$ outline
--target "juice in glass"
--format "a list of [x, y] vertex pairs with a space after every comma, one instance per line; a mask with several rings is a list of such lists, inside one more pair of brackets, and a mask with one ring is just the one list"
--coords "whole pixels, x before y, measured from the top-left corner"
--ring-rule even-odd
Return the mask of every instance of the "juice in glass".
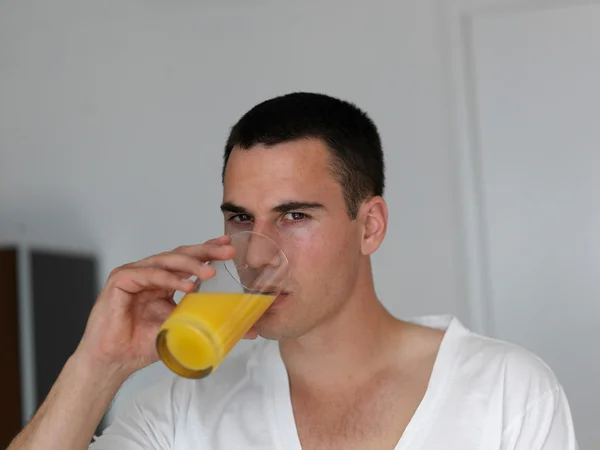
[[210, 374], [236, 344], [268, 308], [275, 299], [274, 295], [246, 293], [191, 293], [184, 296], [178, 307], [165, 322], [159, 331], [158, 342], [159, 354], [165, 346], [172, 358], [165, 361], [168, 366], [184, 376], [196, 378]]

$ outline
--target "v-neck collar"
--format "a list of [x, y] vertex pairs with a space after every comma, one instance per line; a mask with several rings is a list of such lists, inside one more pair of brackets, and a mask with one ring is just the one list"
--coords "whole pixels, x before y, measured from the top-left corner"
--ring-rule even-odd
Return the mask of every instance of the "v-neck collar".
[[265, 363], [268, 374], [264, 379], [267, 383], [266, 390], [268, 397], [268, 401], [272, 402], [272, 409], [273, 415], [272, 420], [274, 427], [276, 448], [279, 450], [302, 450], [298, 432], [295, 421], [291, 399], [288, 374], [280, 354], [278, 342], [271, 341], [267, 343]]
[[[436, 357], [430, 379], [424, 396], [398, 442], [393, 450], [407, 450], [426, 425], [431, 422], [432, 415], [441, 409], [438, 406], [443, 400], [447, 383], [454, 371], [454, 363], [460, 342], [456, 337], [466, 330], [454, 316], [424, 316], [409, 321], [426, 326], [446, 330]], [[274, 437], [276, 448], [280, 450], [302, 450], [292, 406], [288, 374], [280, 354], [278, 343], [274, 341], [268, 341], [265, 349], [265, 369], [262, 374], [271, 412], [271, 424], [275, 433]]]
[[456, 338], [464, 328], [457, 319], [451, 316], [428, 316], [421, 318], [417, 318], [410, 321], [425, 326], [446, 330], [438, 351], [427, 388], [424, 396], [396, 446], [393, 450], [407, 450], [421, 432], [426, 425], [432, 423], [432, 416], [442, 409], [439, 406], [442, 402], [446, 392], [445, 388], [454, 371], [454, 363], [460, 340]]

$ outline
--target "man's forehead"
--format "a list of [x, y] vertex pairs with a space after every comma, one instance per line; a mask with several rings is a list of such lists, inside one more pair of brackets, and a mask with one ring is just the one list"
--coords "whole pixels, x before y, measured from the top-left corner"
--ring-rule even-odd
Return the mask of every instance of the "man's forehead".
[[333, 176], [330, 168], [329, 152], [321, 141], [317, 140], [302, 139], [269, 147], [257, 146], [247, 150], [239, 149], [233, 151], [226, 170], [224, 182], [223, 203], [229, 203], [241, 206], [249, 210], [264, 211], [271, 210], [279, 205], [292, 202], [319, 203], [324, 205], [341, 196], [341, 188]]
[[328, 198], [338, 189], [338, 184], [329, 173], [323, 174], [312, 174], [297, 172], [274, 173], [267, 171], [257, 171], [251, 174], [244, 174], [240, 176], [233, 176], [226, 178], [223, 191], [223, 201], [246, 206], [255, 205], [264, 209], [266, 204], [269, 209], [280, 204], [294, 202], [315, 202], [326, 203]]
[[267, 147], [263, 145], [256, 145], [248, 149], [234, 148], [231, 154], [227, 165], [226, 176], [228, 172], [238, 173], [243, 172], [247, 173], [250, 168], [259, 168], [283, 175], [288, 174], [297, 174], [323, 172], [330, 166], [330, 153], [322, 140], [306, 138], [282, 143]]
[[[301, 205], [321, 205], [325, 207], [335, 199], [338, 194], [339, 185], [333, 181], [325, 183], [302, 182], [307, 180], [299, 177], [281, 178], [245, 184], [240, 180], [226, 183], [223, 192], [223, 205], [232, 205], [249, 212], [264, 212], [281, 210], [282, 205], [296, 204]], [[227, 210], [232, 211], [233, 207]]]

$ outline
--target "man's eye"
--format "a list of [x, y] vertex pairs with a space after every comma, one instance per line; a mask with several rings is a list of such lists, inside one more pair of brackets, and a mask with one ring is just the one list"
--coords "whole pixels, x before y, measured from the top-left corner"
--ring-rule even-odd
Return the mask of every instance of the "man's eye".
[[289, 212], [284, 215], [284, 219], [291, 221], [298, 221], [309, 218], [306, 214], [298, 212]]
[[240, 223], [244, 222], [248, 222], [252, 220], [251, 216], [250, 216], [247, 214], [238, 214], [233, 216], [228, 220], [231, 221]]

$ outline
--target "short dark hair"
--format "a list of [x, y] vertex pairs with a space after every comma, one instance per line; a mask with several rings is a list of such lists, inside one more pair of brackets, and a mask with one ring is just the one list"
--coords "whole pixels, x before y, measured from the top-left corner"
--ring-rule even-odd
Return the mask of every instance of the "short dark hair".
[[267, 100], [255, 106], [249, 111], [233, 126], [225, 147], [222, 175], [224, 180], [227, 163], [234, 148], [247, 150], [256, 145], [272, 146], [305, 138], [321, 139], [327, 145], [332, 157], [332, 173], [342, 188], [349, 216], [354, 219], [362, 202], [371, 196], [383, 196], [385, 181], [384, 160], [380, 137], [375, 125], [368, 115], [353, 104], [327, 95], [312, 93], [296, 92]]

